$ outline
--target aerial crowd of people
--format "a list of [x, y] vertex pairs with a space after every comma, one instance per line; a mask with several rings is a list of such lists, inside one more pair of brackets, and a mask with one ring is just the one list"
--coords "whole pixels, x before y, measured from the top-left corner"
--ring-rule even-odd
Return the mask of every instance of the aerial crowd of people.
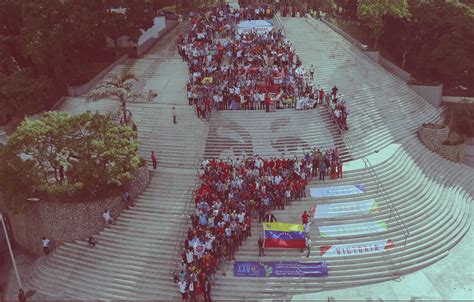
[[225, 5], [216, 7], [205, 13], [196, 13], [190, 18], [191, 26], [188, 35], [180, 35], [177, 42], [178, 52], [189, 65], [190, 78], [186, 86], [188, 100], [190, 105], [195, 105], [198, 117], [207, 118], [212, 109], [234, 109], [271, 111], [276, 108], [286, 108], [307, 109], [314, 108], [328, 99], [342, 103], [342, 99], [325, 92], [320, 86], [313, 83], [315, 70], [313, 65], [306, 71], [292, 44], [284, 35], [281, 29], [276, 29], [274, 25], [270, 31], [252, 29], [239, 31], [237, 24], [243, 20], [265, 20], [273, 17], [274, 13], [270, 6], [261, 6], [237, 10]]
[[[308, 109], [323, 104], [329, 106], [332, 115], [340, 127], [347, 128], [346, 120], [348, 112], [336, 86], [327, 91], [313, 83], [315, 70], [314, 65], [305, 70], [290, 41], [286, 38], [281, 30], [273, 28], [263, 35], [254, 30], [239, 32], [236, 25], [243, 20], [267, 20], [273, 17], [274, 11], [268, 6], [249, 7], [239, 10], [223, 5], [202, 13], [195, 13], [190, 17], [191, 27], [187, 35], [180, 35], [177, 42], [179, 55], [188, 63], [190, 77], [186, 86], [189, 105], [195, 105], [198, 117], [206, 119], [212, 110], [235, 109], [271, 111], [271, 107], [284, 108]], [[187, 232], [181, 256], [174, 278], [183, 299], [196, 300], [197, 295], [204, 294], [205, 301], [210, 301], [211, 286], [218, 272], [225, 276], [227, 263], [235, 259], [235, 253], [246, 239], [252, 236], [251, 231], [252, 221], [258, 219], [258, 223], [278, 220], [272, 213], [273, 208], [282, 210], [294, 201], [304, 197], [309, 179], [342, 178], [342, 164], [338, 148], [325, 150], [315, 148], [300, 158], [277, 158], [265, 159], [259, 156], [254, 157], [230, 159], [226, 161], [213, 159], [203, 161], [200, 187], [195, 192], [195, 209], [189, 217], [192, 225]], [[264, 255], [263, 237], [256, 240], [260, 256]], [[308, 255], [311, 242], [308, 235], [307, 239]], [[310, 224], [303, 219], [306, 231]]]
[[[308, 181], [319, 176], [319, 180], [324, 181], [326, 174], [332, 178], [342, 177], [342, 165], [338, 148], [323, 150], [315, 149], [300, 158], [277, 158], [265, 159], [259, 156], [225, 161], [213, 159], [203, 161], [202, 166], [201, 185], [195, 192], [195, 211], [189, 216], [192, 226], [188, 229], [180, 261], [173, 280], [177, 283], [182, 296], [194, 297], [201, 293], [206, 294], [214, 280], [215, 275], [218, 271], [224, 276], [226, 272], [226, 264], [235, 259], [235, 253], [246, 239], [252, 236], [251, 229], [253, 221], [258, 219], [258, 223], [278, 221], [272, 213], [274, 209], [284, 210], [286, 206], [306, 196], [306, 188]], [[258, 239], [259, 255], [264, 255], [263, 238]]]

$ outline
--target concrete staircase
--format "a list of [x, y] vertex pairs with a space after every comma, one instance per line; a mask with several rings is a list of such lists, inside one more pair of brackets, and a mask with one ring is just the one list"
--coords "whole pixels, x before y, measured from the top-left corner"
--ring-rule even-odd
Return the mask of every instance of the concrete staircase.
[[[256, 240], [263, 232], [261, 224], [253, 224], [253, 240], [245, 242], [237, 254], [236, 259], [246, 261], [328, 261], [329, 276], [324, 278], [237, 278], [229, 271], [226, 276], [219, 275], [212, 296], [217, 299], [272, 299], [279, 300], [290, 299], [294, 295], [362, 285], [391, 280], [423, 268], [449, 255], [449, 251], [462, 239], [471, 227], [471, 204], [474, 198], [474, 170], [462, 164], [454, 164], [431, 152], [421, 144], [416, 136], [416, 129], [421, 122], [439, 120], [441, 112], [427, 103], [398, 78], [372, 62], [363, 54], [321, 23], [301, 19], [283, 18], [283, 26], [306, 67], [312, 64], [316, 67], [316, 82], [327, 90], [336, 84], [344, 95], [350, 109], [349, 124], [350, 130], [340, 137], [331, 128], [324, 111], [261, 113], [251, 113], [251, 118], [231, 112], [219, 113], [212, 117], [205, 156], [218, 156], [226, 158], [229, 154], [256, 153], [272, 157], [279, 154], [270, 143], [280, 137], [292, 136], [294, 142], [300, 142], [299, 138], [312, 147], [321, 145], [329, 147], [331, 143], [345, 143], [354, 160], [344, 164], [344, 179], [322, 182], [312, 181], [308, 187], [350, 185], [363, 184], [367, 192], [357, 195], [315, 199], [308, 196], [282, 211], [273, 211], [279, 221], [298, 223], [302, 212], [316, 205], [348, 202], [373, 198], [380, 204], [380, 212], [368, 215], [319, 219], [311, 227], [313, 242], [312, 255], [308, 258], [298, 250], [266, 249], [266, 257], [258, 257]], [[362, 243], [380, 239], [392, 239], [396, 247], [380, 253], [342, 257], [321, 257], [319, 247], [339, 244]], [[383, 220], [389, 227], [383, 232], [337, 237], [320, 237], [319, 227], [358, 223]], [[271, 125], [283, 117], [292, 122], [277, 131], [269, 131]], [[293, 145], [293, 153], [301, 153], [301, 149]], [[370, 162], [371, 170], [364, 161]]]
[[[117, 220], [116, 224], [94, 236], [99, 244], [93, 249], [89, 248], [84, 240], [66, 244], [58, 248], [47, 257], [40, 257], [31, 268], [25, 282], [29, 289], [34, 289], [44, 295], [60, 300], [77, 299], [81, 300], [100, 299], [164, 299], [169, 300], [178, 298], [178, 292], [170, 274], [177, 260], [178, 249], [182, 241], [184, 228], [189, 219], [183, 215], [187, 214], [193, 191], [198, 185], [198, 167], [203, 156], [205, 139], [207, 132], [208, 124], [196, 118], [192, 107], [188, 106], [184, 87], [188, 74], [187, 66], [175, 52], [174, 43], [175, 35], [187, 28], [185, 23], [160, 40], [143, 58], [130, 60], [116, 67], [112, 72], [119, 72], [128, 69], [137, 74], [140, 80], [137, 84], [146, 93], [150, 88], [158, 92], [158, 96], [152, 103], [133, 103], [128, 106], [138, 127], [139, 138], [141, 142], [140, 155], [149, 161], [152, 149], [157, 153], [159, 162], [158, 167], [155, 171], [150, 167], [151, 179], [149, 186], [135, 201], [136, 206], [128, 210], [124, 210]], [[67, 111], [75, 114], [89, 110], [105, 113], [113, 111], [119, 106], [115, 100], [106, 100], [88, 104], [82, 97], [65, 100], [57, 109]], [[178, 125], [172, 124], [171, 106], [176, 106], [178, 117]]]
[[349, 150], [346, 149], [345, 143], [331, 119], [326, 108], [321, 106], [314, 110], [296, 111], [292, 109], [279, 110], [267, 113], [263, 110], [247, 111], [220, 111], [214, 112], [210, 121], [209, 134], [206, 144], [205, 157], [210, 158], [222, 158], [260, 155], [265, 157], [282, 156], [290, 157], [295, 155], [299, 156], [313, 148], [332, 148], [336, 146], [340, 149], [342, 160], [350, 160]]
[[[427, 266], [449, 255], [449, 251], [462, 239], [471, 226], [470, 208], [474, 195], [474, 171], [465, 165], [451, 163], [432, 153], [418, 141], [415, 132], [420, 123], [439, 119], [440, 111], [430, 105], [409, 88], [406, 84], [371, 61], [367, 57], [321, 23], [300, 19], [283, 18], [283, 24], [305, 66], [315, 65], [317, 82], [327, 89], [336, 84], [345, 96], [351, 111], [348, 133], [340, 136], [323, 108], [307, 111], [279, 110], [274, 113], [239, 111], [213, 112], [209, 125], [195, 117], [192, 108], [188, 107], [183, 87], [188, 75], [186, 66], [175, 53], [173, 32], [164, 38], [143, 58], [117, 66], [117, 70], [128, 68], [142, 74], [143, 80], [137, 84], [146, 91], [151, 88], [158, 91], [158, 99], [152, 103], [131, 105], [130, 109], [137, 124], [142, 145], [140, 152], [147, 160], [151, 150], [155, 150], [159, 158], [159, 164], [146, 191], [137, 200], [137, 206], [123, 212], [115, 225], [96, 236], [99, 243], [95, 249], [89, 249], [84, 242], [68, 243], [54, 251], [48, 258], [42, 257], [32, 266], [26, 282], [29, 287], [58, 300], [75, 299], [170, 300], [179, 298], [177, 289], [168, 273], [178, 257], [176, 240], [182, 241], [183, 214], [198, 182], [196, 168], [202, 156], [224, 158], [243, 155], [284, 156], [301, 155], [307, 148], [340, 146], [345, 161], [343, 179], [310, 182], [309, 187], [363, 184], [367, 191], [358, 195], [313, 199], [309, 196], [274, 214], [281, 221], [299, 223], [301, 213], [315, 205], [375, 198], [380, 206], [380, 211], [374, 214], [316, 220], [312, 226], [313, 250], [309, 258], [296, 250], [267, 250], [263, 261], [328, 261], [329, 276], [324, 278], [237, 278], [232, 276], [232, 266], [228, 264], [226, 276], [217, 275], [212, 295], [216, 300], [288, 299], [297, 294], [363, 285], [394, 279]], [[392, 239], [396, 247], [381, 253], [328, 258], [318, 254], [321, 246], [366, 242], [379, 239]], [[385, 221], [389, 228], [382, 232], [342, 237], [320, 237], [318, 230], [320, 226], [365, 222], [370, 221]], [[258, 261], [257, 240], [263, 228], [254, 221], [251, 239], [247, 240], [236, 255], [238, 260]], [[87, 105], [78, 98], [64, 102], [59, 109], [79, 112], [92, 105], [105, 112], [114, 106], [113, 100]], [[171, 123], [171, 107], [177, 104], [178, 126]], [[410, 233], [405, 245], [405, 230]], [[184, 30], [185, 26], [180, 26], [174, 33]], [[372, 169], [367, 169], [366, 160], [370, 162]], [[396, 220], [402, 219], [404, 228]]]

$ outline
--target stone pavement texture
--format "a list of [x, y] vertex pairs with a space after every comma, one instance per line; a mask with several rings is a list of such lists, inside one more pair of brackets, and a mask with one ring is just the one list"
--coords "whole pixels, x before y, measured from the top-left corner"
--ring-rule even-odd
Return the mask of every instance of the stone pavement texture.
[[[31, 265], [21, 265], [27, 290], [35, 290], [32, 300], [58, 299], [163, 300], [178, 299], [177, 290], [168, 273], [178, 256], [175, 247], [186, 206], [197, 183], [196, 167], [203, 156], [238, 156], [257, 153], [268, 156], [281, 155], [299, 155], [308, 146], [329, 146], [333, 143], [344, 147], [346, 159], [355, 159], [345, 164], [343, 179], [320, 182], [312, 181], [309, 187], [318, 187], [363, 184], [367, 190], [356, 198], [377, 199], [381, 211], [372, 214], [317, 220], [311, 230], [314, 247], [309, 259], [297, 250], [266, 250], [265, 261], [328, 261], [329, 276], [324, 278], [237, 278], [232, 276], [232, 265], [228, 264], [226, 277], [219, 275], [213, 288], [213, 300], [326, 300], [332, 297], [336, 300], [451, 299], [472, 299], [472, 202], [474, 194], [474, 171], [464, 165], [451, 163], [432, 153], [417, 140], [416, 129], [421, 122], [439, 120], [441, 112], [427, 103], [403, 82], [370, 60], [366, 56], [320, 22], [303, 19], [284, 18], [282, 22], [305, 66], [316, 65], [316, 79], [327, 89], [336, 84], [346, 96], [351, 113], [349, 120], [350, 131], [341, 136], [334, 132], [333, 126], [322, 108], [305, 112], [287, 110], [274, 113], [254, 112], [214, 112], [209, 124], [199, 121], [187, 103], [183, 87], [188, 77], [186, 67], [175, 53], [174, 34], [186, 29], [185, 23], [162, 39], [145, 57], [117, 66], [115, 72], [130, 69], [142, 79], [136, 87], [159, 90], [157, 101], [147, 104], [133, 104], [130, 108], [138, 125], [140, 138], [143, 142], [140, 153], [148, 159], [150, 150], [157, 150], [160, 163], [147, 190], [139, 197], [135, 208], [122, 213], [116, 225], [98, 234], [98, 246], [92, 250], [82, 242], [67, 244], [54, 251], [48, 258], [40, 257]], [[393, 239], [395, 247], [381, 254], [353, 255], [349, 257], [323, 257], [318, 253], [320, 246], [361, 243], [381, 239]], [[353, 236], [324, 238], [318, 233], [318, 227], [370, 221], [384, 221], [388, 227], [384, 232]], [[313, 205], [354, 201], [354, 196], [330, 197], [323, 200], [312, 199], [308, 193], [306, 198], [294, 203], [283, 211], [273, 211], [280, 221], [299, 222], [302, 211], [310, 209]], [[256, 239], [262, 232], [262, 226], [254, 222], [252, 232], [254, 240], [247, 240], [236, 255], [238, 260], [258, 262]], [[82, 97], [66, 102], [58, 109], [79, 112], [85, 109]], [[113, 101], [94, 103], [104, 112], [113, 109]], [[171, 105], [177, 105], [178, 125], [171, 125]], [[14, 297], [17, 289], [11, 281], [10, 299]], [[411, 232], [405, 245], [404, 230]]]

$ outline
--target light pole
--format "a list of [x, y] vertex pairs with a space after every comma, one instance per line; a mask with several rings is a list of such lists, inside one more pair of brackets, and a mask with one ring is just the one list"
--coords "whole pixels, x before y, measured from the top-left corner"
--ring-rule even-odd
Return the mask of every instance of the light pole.
[[16, 263], [12, 249], [9, 238], [8, 233], [5, 222], [3, 217], [3, 213], [1, 211], [0, 214], [0, 221], [1, 219], [3, 229], [7, 243], [10, 255], [14, 269], [17, 281], [20, 289], [23, 288], [22, 284], [18, 271], [16, 264]]

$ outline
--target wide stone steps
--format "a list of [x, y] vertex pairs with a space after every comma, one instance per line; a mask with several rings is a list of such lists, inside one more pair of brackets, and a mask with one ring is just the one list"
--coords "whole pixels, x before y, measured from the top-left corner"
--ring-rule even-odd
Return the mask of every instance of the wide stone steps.
[[[327, 260], [329, 264], [329, 277], [323, 278], [321, 282], [305, 279], [301, 285], [299, 291], [317, 291], [323, 281], [325, 289], [344, 287], [382, 281], [391, 279], [394, 272], [401, 273], [407, 273], [426, 266], [446, 256], [448, 252], [462, 237], [470, 226], [470, 218], [468, 214], [469, 204], [472, 200], [472, 196], [466, 194], [459, 196], [460, 188], [448, 188], [439, 193], [435, 191], [431, 195], [425, 192], [421, 195], [426, 198], [425, 203], [412, 210], [411, 216], [403, 217], [411, 233], [406, 246], [403, 246], [403, 236], [393, 223], [388, 222], [390, 227], [387, 232], [378, 235], [342, 237], [330, 240], [316, 236], [315, 243], [310, 260], [315, 261]], [[378, 238], [392, 238], [396, 244], [395, 248], [386, 251], [384, 256], [377, 254], [336, 258], [323, 258], [317, 255], [319, 246], [326, 245], [375, 240]], [[311, 205], [311, 200], [301, 202], [297, 200], [289, 207], [283, 211], [274, 211], [275, 215], [282, 221], [298, 221], [303, 209], [308, 209]], [[261, 232], [261, 226], [253, 225], [253, 242], [246, 242], [237, 254], [237, 260], [258, 261], [256, 253], [256, 239]], [[260, 259], [267, 261], [297, 260], [305, 261], [306, 257], [298, 251], [292, 250], [274, 250], [266, 249], [266, 256]], [[236, 296], [245, 295], [246, 284], [241, 278], [218, 277], [230, 287], [232, 283], [237, 282], [242, 285], [242, 292], [238, 292], [234, 289]], [[419, 199], [404, 197], [396, 206], [400, 213], [405, 213], [413, 204], [412, 200], [416, 200], [419, 204]], [[389, 162], [396, 163], [406, 162], [403, 158], [395, 159]], [[405, 174], [412, 175], [407, 171], [399, 170], [400, 177]], [[435, 182], [431, 181], [433, 189], [441, 187]], [[312, 226], [312, 232], [318, 226], [323, 224], [316, 220], [316, 226]], [[284, 284], [285, 280], [278, 279], [270, 281]], [[387, 215], [387, 209], [382, 209], [382, 204], [380, 213]], [[358, 220], [346, 221], [342, 217], [340, 222], [350, 223]], [[377, 220], [383, 217], [372, 216], [370, 220]], [[348, 172], [347, 178], [351, 179], [355, 176]], [[451, 198], [457, 201], [449, 205]], [[221, 293], [219, 285], [219, 293], [226, 294], [226, 288]], [[290, 216], [288, 220], [280, 219], [285, 217]], [[414, 177], [423, 177], [423, 173], [418, 175]], [[425, 210], [431, 206], [433, 211]], [[453, 182], [459, 181], [454, 177]], [[368, 220], [361, 217], [361, 221]], [[301, 211], [292, 210], [299, 208]], [[258, 295], [258, 291], [252, 294]], [[398, 190], [403, 191], [403, 187]]]
[[211, 117], [209, 128], [209, 133], [206, 144], [205, 157], [226, 159], [230, 156], [257, 155], [268, 157], [285, 155], [283, 156], [288, 157], [296, 155], [300, 156], [314, 148], [331, 148], [338, 146], [343, 160], [348, 160], [350, 156], [349, 152], [345, 149], [344, 142], [332, 122], [326, 109], [322, 107], [314, 110], [298, 111], [289, 109], [268, 113], [264, 111], [216, 111]]
[[[150, 103], [129, 103], [128, 107], [138, 128], [138, 135], [141, 142], [140, 155], [148, 161], [150, 168], [151, 180], [146, 190], [134, 200], [136, 206], [124, 211], [117, 219], [115, 224], [94, 236], [98, 242], [96, 248], [89, 248], [85, 240], [65, 244], [57, 248], [47, 257], [40, 257], [30, 269], [30, 274], [25, 282], [42, 294], [63, 300], [77, 299], [84, 300], [111, 299], [153, 299], [158, 297], [170, 300], [178, 297], [178, 293], [169, 273], [176, 261], [179, 244], [182, 240], [184, 227], [189, 220], [184, 214], [188, 212], [186, 205], [192, 202], [192, 192], [199, 183], [198, 168], [201, 161], [204, 148], [203, 141], [207, 134], [207, 123], [196, 118], [193, 109], [188, 106], [184, 86], [188, 77], [186, 64], [177, 56], [174, 46], [172, 51], [165, 43], [174, 43], [175, 36], [171, 33], [157, 43], [149, 52], [169, 59], [140, 58], [128, 60], [123, 64], [116, 67], [113, 71], [122, 72], [128, 69], [136, 74], [140, 80], [137, 84], [146, 94], [150, 88], [158, 92], [158, 97]], [[83, 97], [65, 100], [58, 109], [78, 113], [93, 109], [105, 113], [118, 109], [118, 102], [113, 100], [104, 100], [94, 103], [86, 103]], [[151, 170], [150, 155], [151, 150], [157, 153], [159, 162], [157, 170]], [[171, 106], [175, 106], [178, 114], [178, 125], [172, 123]], [[176, 34], [183, 30], [183, 25], [174, 30]], [[174, 55], [177, 60], [170, 60]]]
[[[390, 217], [389, 207], [380, 197], [373, 180], [365, 169], [345, 171], [343, 180], [338, 180], [336, 184], [364, 184], [367, 189], [365, 194], [348, 197], [325, 198], [323, 203], [330, 203], [371, 198], [379, 199], [380, 213], [371, 216], [347, 217], [336, 219], [321, 219], [312, 227], [312, 233], [317, 233], [317, 226], [362, 222], [369, 220], [385, 220], [389, 226], [388, 230], [377, 234], [327, 238], [322, 238], [317, 235], [310, 260], [315, 261], [327, 259], [329, 263], [329, 277], [316, 280], [293, 278], [302, 282], [296, 286], [292, 285], [284, 286], [289, 280], [244, 278], [220, 277], [218, 282], [225, 283], [225, 287], [220, 285], [214, 293], [216, 298], [259, 298], [259, 291], [253, 292], [246, 289], [250, 283], [257, 282], [264, 288], [287, 288], [289, 297], [296, 292], [314, 292], [320, 290], [362, 285], [393, 279], [392, 273], [406, 274], [427, 266], [446, 256], [451, 248], [464, 236], [470, 226], [469, 206], [473, 198], [474, 177], [472, 171], [463, 166], [447, 162], [420, 145], [415, 135], [416, 129], [422, 121], [439, 120], [440, 112], [429, 105], [404, 84], [377, 67], [371, 68], [371, 72], [375, 70], [382, 81], [393, 81], [387, 85], [368, 80], [375, 85], [369, 89], [364, 84], [368, 78], [354, 76], [356, 72], [342, 76], [330, 71], [340, 81], [327, 83], [329, 89], [334, 83], [347, 90], [346, 96], [354, 92], [358, 99], [350, 102], [349, 130], [346, 134], [358, 147], [350, 151], [354, 158], [365, 157], [377, 150], [384, 154], [384, 148], [395, 142], [401, 142], [402, 148], [383, 162], [372, 163], [377, 174], [377, 178], [410, 231], [407, 245], [403, 246], [403, 233]], [[379, 254], [333, 258], [323, 258], [318, 255], [318, 247], [322, 245], [362, 242], [381, 238], [393, 239], [396, 247], [385, 252], [383, 257]], [[253, 242], [246, 242], [236, 255], [238, 260], [256, 261], [260, 259], [270, 261], [295, 260], [304, 261], [306, 257], [297, 251], [285, 250], [267, 250], [264, 258], [257, 257], [256, 239], [262, 232], [260, 225], [253, 225]], [[311, 208], [315, 201], [308, 197], [300, 201], [295, 201], [283, 211], [273, 211], [280, 221], [299, 221], [302, 211]], [[319, 55], [315, 41], [304, 35], [304, 40], [295, 35], [294, 41], [290, 32], [290, 38], [298, 49], [305, 42], [315, 55]], [[379, 97], [364, 94], [376, 92], [381, 95], [398, 96], [400, 101], [396, 102]], [[318, 66], [343, 63], [335, 61], [328, 62], [326, 57], [322, 56], [321, 61], [315, 64], [318, 75]], [[315, 185], [335, 185], [336, 181], [327, 181], [321, 184], [318, 180]], [[302, 19], [287, 19], [288, 23], [301, 23]], [[353, 49], [336, 55], [352, 55]], [[301, 26], [294, 26], [295, 33], [305, 29]], [[318, 39], [319, 47], [328, 49], [329, 45], [322, 45]], [[305, 59], [303, 51], [303, 63], [309, 66]], [[349, 78], [352, 85], [345, 83]]]
[[[136, 206], [123, 212], [115, 225], [95, 236], [98, 242], [94, 249], [89, 248], [84, 240], [65, 244], [54, 251], [48, 258], [42, 257], [30, 268], [30, 274], [25, 282], [32, 288], [61, 300], [75, 299], [88, 300], [178, 300], [180, 296], [169, 272], [180, 256], [177, 248], [184, 238], [182, 231], [190, 221], [185, 215], [194, 207], [193, 190], [199, 185], [198, 168], [203, 156], [224, 158], [245, 155], [280, 156], [282, 149], [286, 157], [299, 156], [310, 148], [338, 146], [345, 161], [343, 179], [312, 180], [307, 187], [350, 185], [363, 184], [367, 190], [362, 194], [314, 199], [307, 190], [305, 198], [274, 212], [279, 221], [299, 223], [302, 212], [316, 205], [374, 199], [379, 203], [379, 212], [363, 215], [317, 219], [311, 227], [313, 246], [310, 258], [296, 249], [266, 249], [266, 257], [258, 257], [257, 240], [264, 230], [256, 220], [252, 221], [252, 235], [235, 254], [238, 261], [328, 261], [329, 276], [322, 278], [240, 278], [232, 276], [232, 263], [227, 264], [225, 277], [219, 270], [212, 293], [213, 300], [230, 300], [291, 299], [292, 295], [370, 284], [395, 279], [430, 265], [449, 255], [449, 251], [462, 239], [471, 226], [470, 208], [474, 197], [474, 172], [464, 165], [448, 162], [421, 145], [416, 136], [416, 128], [423, 122], [439, 120], [441, 112], [427, 103], [401, 80], [370, 61], [367, 57], [321, 23], [302, 19], [282, 18], [289, 37], [308, 70], [312, 63], [316, 69], [316, 80], [327, 92], [335, 83], [345, 97], [350, 111], [348, 132], [340, 136], [325, 107], [306, 111], [283, 110], [267, 113], [260, 111], [214, 111], [209, 122], [197, 119], [185, 96], [184, 85], [188, 77], [186, 66], [176, 54], [160, 42], [142, 59], [127, 62], [124, 66], [142, 74], [145, 78], [144, 89], [156, 89], [159, 95], [155, 102], [130, 104], [130, 109], [138, 126], [141, 145], [140, 154], [148, 161], [152, 150], [157, 152], [159, 164], [146, 191], [135, 199]], [[381, 253], [322, 258], [318, 250], [321, 246], [367, 242], [382, 239], [392, 239], [396, 246]], [[387, 230], [377, 233], [321, 238], [318, 227], [383, 220], [388, 225]], [[103, 113], [117, 104], [114, 100], [85, 104], [79, 97], [62, 104], [62, 109], [80, 113], [87, 106], [98, 106]], [[178, 125], [173, 125], [171, 119], [171, 105], [177, 105]], [[403, 229], [396, 220], [402, 220], [410, 234], [406, 243]], [[367, 157], [375, 172], [373, 176], [361, 159]], [[174, 43], [175, 37], [169, 34], [165, 43]], [[175, 33], [183, 32], [185, 25], [178, 27]], [[385, 193], [391, 199], [390, 203], [382, 197]]]
[[[441, 113], [425, 101], [398, 78], [386, 71], [380, 66], [371, 62], [366, 56], [319, 21], [309, 21], [305, 19], [299, 19], [283, 18], [283, 23], [290, 38], [297, 50], [305, 66], [315, 65], [316, 71], [316, 81], [323, 80], [322, 86], [329, 90], [334, 84], [340, 88], [339, 93], [343, 93], [351, 113], [348, 120], [350, 130], [347, 134], [357, 146], [353, 152], [354, 158], [360, 158], [386, 146], [395, 141], [407, 135], [407, 129], [411, 134], [417, 129], [420, 123], [438, 120]], [[298, 36], [303, 27], [306, 34]], [[384, 135], [386, 139], [381, 139]]]

